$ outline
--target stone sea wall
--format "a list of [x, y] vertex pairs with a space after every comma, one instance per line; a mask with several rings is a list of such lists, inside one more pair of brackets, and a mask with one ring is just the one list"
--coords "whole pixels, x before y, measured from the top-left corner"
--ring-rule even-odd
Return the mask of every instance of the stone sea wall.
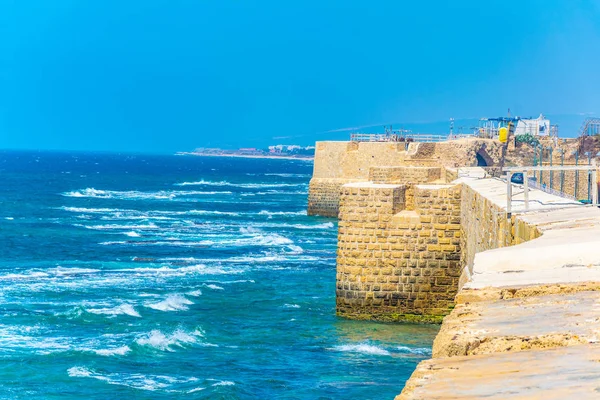
[[[308, 214], [336, 217], [339, 210], [339, 197], [342, 184], [356, 182], [381, 181], [380, 174], [389, 181], [404, 183], [423, 183], [438, 180], [448, 182], [456, 178], [456, 172], [453, 168], [460, 166], [477, 166], [477, 155], [491, 165], [500, 163], [502, 156], [502, 144], [496, 141], [484, 139], [460, 140], [438, 143], [364, 142], [317, 142], [314, 163], [313, 175], [309, 187]], [[398, 169], [392, 173], [381, 170], [388, 167], [408, 167], [404, 170]], [[418, 169], [414, 167], [429, 167], [433, 169]]]
[[408, 321], [437, 322], [451, 311], [460, 273], [460, 185], [417, 185], [410, 188], [413, 196], [407, 196], [408, 185], [356, 183], [343, 186], [340, 204], [337, 268], [337, 286], [336, 297], [338, 314], [347, 318], [389, 321]]

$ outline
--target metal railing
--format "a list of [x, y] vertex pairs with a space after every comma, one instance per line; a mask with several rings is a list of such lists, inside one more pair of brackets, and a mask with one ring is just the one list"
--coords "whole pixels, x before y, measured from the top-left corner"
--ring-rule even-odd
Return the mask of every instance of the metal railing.
[[559, 191], [544, 184], [543, 181], [537, 182], [534, 177], [530, 176], [530, 173], [537, 173], [548, 172], [552, 174], [556, 171], [563, 173], [567, 171], [575, 171], [577, 175], [579, 171], [587, 171], [588, 179], [588, 198], [587, 202], [593, 206], [598, 206], [598, 169], [594, 160], [593, 165], [577, 166], [562, 166], [544, 167], [540, 166], [534, 167], [509, 167], [503, 168], [503, 172], [506, 172], [507, 194], [507, 206], [506, 211], [509, 217], [513, 210], [512, 204], [513, 200], [513, 185], [512, 178], [514, 174], [519, 173], [523, 175], [523, 183], [524, 207], [525, 211], [529, 211], [530, 207], [529, 200], [529, 192], [531, 187], [561, 197], [566, 198], [573, 201], [577, 201], [577, 191], [573, 196], [569, 195], [563, 191]]
[[351, 136], [351, 141], [362, 142], [441, 142], [451, 140], [477, 138], [477, 136], [468, 134], [446, 135], [440, 135], [412, 133], [398, 134], [376, 134], [354, 133]]

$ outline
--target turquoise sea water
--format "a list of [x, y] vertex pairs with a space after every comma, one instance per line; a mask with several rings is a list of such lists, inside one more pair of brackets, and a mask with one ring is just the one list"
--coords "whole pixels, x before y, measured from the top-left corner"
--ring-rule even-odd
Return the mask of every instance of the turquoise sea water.
[[0, 152], [0, 176], [0, 395], [0, 399], [123, 399], [342, 399], [394, 398], [419, 361], [428, 357], [437, 327], [348, 321], [335, 317], [335, 270], [336, 220], [306, 216], [306, 196], [313, 164], [301, 161], [163, 156], [137, 156], [112, 154]]

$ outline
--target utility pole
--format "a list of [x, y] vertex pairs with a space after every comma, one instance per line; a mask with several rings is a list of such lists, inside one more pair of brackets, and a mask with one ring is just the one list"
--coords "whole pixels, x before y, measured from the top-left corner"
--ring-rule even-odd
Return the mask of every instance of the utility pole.
[[[579, 175], [579, 171], [576, 170], [575, 172], [575, 176], [574, 195], [576, 201], [578, 198], [578, 185]], [[578, 161], [579, 153], [576, 149], [573, 153], [573, 154], [575, 157], [575, 166], [578, 166]]]
[[[548, 146], [549, 156], [549, 166], [552, 167], [552, 158], [553, 148], [550, 146]], [[550, 189], [553, 189], [553, 172], [551, 168], [550, 175], [550, 179], [549, 181]]]
[[[560, 191], [561, 193], [565, 193], [563, 192], [564, 186], [564, 170], [565, 169], [561, 170], [561, 174]], [[565, 166], [564, 165], [564, 158], [565, 150], [561, 148], [562, 149], [559, 149], [561, 156], [561, 167]]]

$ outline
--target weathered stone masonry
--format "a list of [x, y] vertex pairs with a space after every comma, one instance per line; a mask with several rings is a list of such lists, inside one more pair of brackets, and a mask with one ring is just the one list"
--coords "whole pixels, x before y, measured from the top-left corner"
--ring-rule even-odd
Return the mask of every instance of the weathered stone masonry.
[[[391, 321], [412, 320], [436, 322], [451, 311], [460, 273], [460, 201], [461, 189], [459, 185], [403, 185], [364, 183], [348, 184], [343, 187], [340, 202], [337, 271], [337, 311], [339, 315], [351, 318]], [[413, 191], [413, 197], [406, 195]]]
[[[482, 155], [491, 165], [500, 161], [502, 144], [496, 141], [483, 139], [479, 140], [457, 141], [437, 143], [356, 142], [317, 142], [313, 174], [309, 187], [308, 206], [308, 215], [338, 217], [340, 193], [343, 184], [357, 182], [378, 181], [378, 171], [372, 167], [384, 168], [389, 167], [405, 167], [409, 169], [396, 170], [396, 183], [422, 183], [437, 180], [441, 183], [451, 181], [456, 178], [455, 171], [448, 169], [460, 166], [476, 165], [476, 154]], [[413, 167], [431, 167], [431, 170], [418, 170]], [[389, 172], [383, 174], [390, 179]]]

